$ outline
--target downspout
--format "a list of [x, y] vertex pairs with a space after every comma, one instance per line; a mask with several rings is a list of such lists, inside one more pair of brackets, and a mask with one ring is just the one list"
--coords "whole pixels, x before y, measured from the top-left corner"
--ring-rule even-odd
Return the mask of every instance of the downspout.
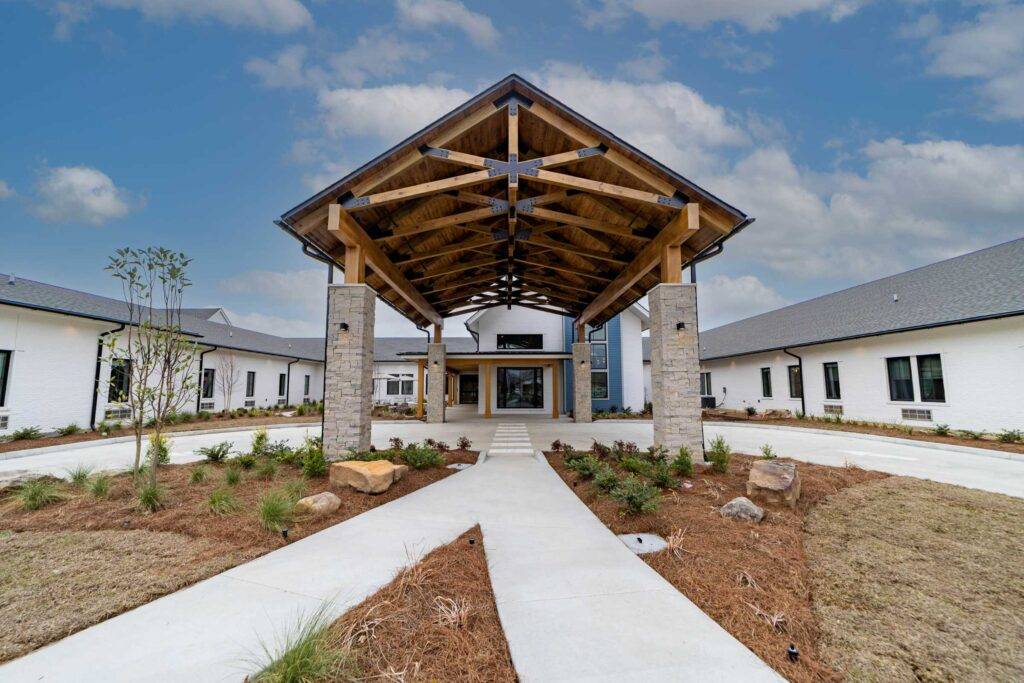
[[202, 400], [203, 388], [203, 375], [204, 357], [206, 353], [217, 350], [217, 346], [210, 346], [212, 347], [200, 353], [198, 370], [199, 378], [197, 394], [196, 409], [197, 415], [200, 411], [200, 405]]
[[94, 388], [91, 405], [91, 411], [89, 425], [90, 431], [94, 430], [96, 422], [95, 418], [98, 405], [99, 383], [101, 371], [102, 359], [104, 344], [104, 337], [125, 330], [126, 324], [122, 324], [117, 328], [101, 333], [98, 338], [97, 354], [96, 358], [94, 382]]
[[783, 348], [783, 352], [792, 357], [797, 359], [798, 363], [800, 378], [800, 388], [801, 394], [800, 398], [801, 402], [801, 414], [806, 417], [807, 414], [805, 404], [805, 394], [803, 380], [802, 358], [791, 352], [787, 349]]
[[286, 393], [285, 395], [286, 405], [289, 404], [290, 398], [290, 380], [291, 366], [295, 363], [301, 359], [296, 358], [288, 363], [286, 367]]
[[[324, 447], [325, 426], [326, 412], [326, 368], [328, 360], [329, 337], [330, 333], [329, 327], [330, 309], [329, 311], [330, 299], [330, 294], [328, 291], [327, 302], [327, 310], [325, 314], [325, 326], [324, 361], [322, 371], [322, 387], [321, 402], [322, 406], [321, 415], [321, 446]], [[326, 263], [328, 271], [327, 276], [327, 283], [329, 287], [334, 283], [334, 266], [333, 262], [322, 259], [317, 259]], [[303, 244], [303, 252], [312, 257], [317, 258], [308, 250], [308, 245]]]

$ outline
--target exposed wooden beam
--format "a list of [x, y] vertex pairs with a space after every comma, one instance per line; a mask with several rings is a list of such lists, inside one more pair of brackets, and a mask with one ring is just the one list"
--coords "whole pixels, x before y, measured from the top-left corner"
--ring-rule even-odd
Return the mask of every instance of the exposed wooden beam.
[[574, 189], [615, 198], [636, 201], [663, 208], [679, 209], [683, 205], [682, 201], [673, 197], [626, 187], [614, 184], [542, 169], [538, 169], [534, 175], [524, 177], [553, 185]]
[[360, 284], [365, 282], [365, 255], [363, 249], [356, 243], [346, 244], [344, 263], [344, 280], [346, 284]]
[[455, 273], [500, 263], [505, 263], [505, 259], [498, 259], [490, 257], [462, 263], [447, 264], [444, 268], [439, 271], [433, 272], [427, 272], [420, 276], [411, 278], [411, 282], [415, 283], [449, 275]]
[[[518, 164], [519, 152], [519, 103], [511, 100], [507, 106], [508, 112], [507, 158], [510, 165]], [[519, 185], [517, 173], [509, 173], [508, 178], [508, 201], [511, 206], [517, 201]], [[515, 215], [513, 211], [509, 216], [509, 224], [515, 224]]]
[[592, 289], [573, 283], [569, 283], [564, 281], [546, 277], [530, 271], [515, 276], [527, 285], [536, 282], [583, 293], [590, 295], [596, 295], [598, 292]]
[[635, 283], [660, 263], [665, 247], [679, 245], [699, 230], [699, 204], [689, 202], [680, 213], [662, 229], [656, 237], [643, 248], [629, 265], [586, 307], [577, 320], [578, 324], [586, 324], [598, 317], [601, 313], [632, 288]]
[[611, 282], [612, 278], [593, 272], [587, 271], [571, 266], [555, 263], [536, 261], [530, 258], [518, 258], [517, 261], [524, 264], [536, 267], [549, 269], [591, 279], [602, 282]]
[[482, 194], [465, 191], [459, 191], [453, 194], [455, 198], [462, 202], [484, 206], [500, 207], [499, 213], [508, 209], [508, 203], [503, 199]]
[[481, 247], [494, 245], [495, 241], [491, 236], [483, 236], [433, 249], [427, 250], [419, 250], [412, 255], [400, 261], [395, 261], [395, 265], [402, 266], [420, 261], [426, 260], [474, 249]]
[[400, 225], [394, 229], [393, 234], [381, 238], [377, 241], [387, 240], [431, 231], [493, 217], [497, 214], [492, 208], [480, 208], [424, 221], [405, 225]]
[[393, 202], [436, 193], [467, 186], [488, 182], [504, 175], [502, 171], [481, 170], [468, 173], [378, 193], [357, 197], [352, 197], [344, 202], [344, 208], [349, 211], [361, 210]]
[[663, 247], [660, 262], [660, 282], [665, 283], [677, 284], [681, 282], [681, 273], [682, 269], [681, 254], [681, 249], [680, 245], [674, 244], [668, 244]]
[[505, 274], [496, 273], [487, 277], [465, 280], [449, 285], [436, 287], [422, 292], [425, 296], [429, 296], [454, 289], [479, 284], [498, 282]]
[[601, 232], [640, 239], [648, 239], [635, 234], [629, 226], [584, 217], [560, 211], [539, 207], [534, 207], [523, 213], [528, 215], [554, 222], [588, 228]]
[[443, 148], [427, 147], [422, 150], [424, 155], [443, 162], [480, 169], [490, 168], [494, 160], [484, 157]]
[[362, 252], [365, 260], [376, 273], [420, 315], [430, 323], [440, 323], [442, 319], [440, 315], [386, 256], [357, 222], [336, 203], [332, 203], [329, 210], [328, 223], [328, 230], [338, 238], [346, 247], [355, 246]]
[[582, 257], [599, 260], [619, 265], [626, 265], [630, 262], [617, 257], [610, 253], [584, 248], [568, 242], [561, 242], [554, 240], [542, 235], [532, 235], [528, 238], [520, 238], [518, 241], [528, 244], [547, 247], [553, 250], [560, 251]]

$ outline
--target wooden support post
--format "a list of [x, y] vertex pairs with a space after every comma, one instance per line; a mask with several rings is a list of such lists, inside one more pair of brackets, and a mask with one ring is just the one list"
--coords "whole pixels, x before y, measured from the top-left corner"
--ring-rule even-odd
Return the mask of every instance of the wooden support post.
[[[509, 103], [508, 108], [508, 160], [510, 164], [514, 164], [518, 163], [519, 153], [519, 115], [518, 117], [519, 105], [514, 101]], [[508, 177], [508, 200], [509, 204], [515, 204], [518, 198], [518, 175], [510, 173]], [[515, 213], [510, 213], [510, 223], [513, 223], [512, 229], [514, 229], [515, 217]]]
[[579, 343], [584, 343], [587, 341], [586, 336], [585, 324], [578, 324], [576, 327], [576, 333], [577, 337], [576, 342]]
[[416, 413], [417, 417], [422, 418], [424, 415], [424, 369], [425, 361], [420, 359], [417, 364], [417, 404]]
[[491, 407], [492, 399], [492, 363], [488, 361], [489, 362], [484, 362], [482, 366], [484, 375], [484, 411], [483, 415], [486, 419], [492, 417]]
[[662, 252], [660, 264], [661, 268], [660, 278], [662, 283], [669, 284], [677, 284], [681, 282], [681, 249], [680, 245], [669, 244], [664, 247]]
[[442, 343], [442, 325], [439, 323], [435, 323], [433, 326], [433, 343]]
[[559, 407], [559, 393], [560, 389], [559, 378], [559, 374], [561, 363], [560, 361], [555, 361], [551, 363], [552, 375], [552, 418], [557, 420], [560, 414]]
[[365, 283], [365, 257], [363, 249], [359, 245], [352, 243], [346, 244], [344, 260], [344, 280], [345, 284], [360, 284]]

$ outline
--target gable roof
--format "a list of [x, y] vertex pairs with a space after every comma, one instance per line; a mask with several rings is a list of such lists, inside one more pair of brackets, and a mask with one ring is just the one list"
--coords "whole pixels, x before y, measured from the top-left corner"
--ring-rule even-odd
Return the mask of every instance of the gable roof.
[[[373, 358], [374, 362], [401, 362], [405, 363], [414, 362], [407, 357], [403, 357], [403, 354], [425, 354], [427, 350], [426, 335], [411, 337], [375, 337], [374, 342]], [[444, 342], [447, 353], [471, 353], [477, 350], [476, 341], [470, 337], [445, 337]]]
[[946, 325], [1024, 314], [1024, 237], [830, 294], [702, 332], [699, 336], [701, 360], [708, 360]]

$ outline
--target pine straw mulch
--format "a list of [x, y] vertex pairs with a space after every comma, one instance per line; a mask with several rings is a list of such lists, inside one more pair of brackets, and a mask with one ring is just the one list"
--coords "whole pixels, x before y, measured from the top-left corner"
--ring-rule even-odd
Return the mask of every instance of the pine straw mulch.
[[331, 630], [338, 642], [350, 644], [360, 670], [359, 680], [503, 682], [517, 680], [504, 634], [499, 619], [489, 576], [481, 531], [477, 525], [450, 544], [436, 549], [416, 564], [401, 571], [392, 582], [347, 612], [332, 625]]
[[[841, 676], [819, 656], [820, 630], [811, 608], [811, 585], [803, 541], [804, 520], [809, 510], [830, 495], [852, 486], [887, 478], [885, 474], [853, 468], [838, 468], [797, 462], [803, 489], [797, 508], [771, 507], [760, 525], [722, 518], [716, 509], [737, 496], [745, 496], [745, 484], [753, 457], [734, 455], [727, 474], [699, 474], [689, 480], [694, 487], [666, 492], [657, 512], [636, 516], [624, 516], [618, 503], [565, 467], [560, 454], [548, 453], [548, 460], [563, 479], [614, 533], [654, 533], [674, 542], [666, 551], [641, 556], [647, 563], [729, 632], [790, 681], [838, 680]], [[793, 642], [801, 653], [799, 663], [790, 663], [785, 652]]]
[[[411, 470], [384, 493], [373, 495], [332, 487], [326, 477], [306, 481], [297, 467], [281, 463], [273, 480], [259, 479], [254, 470], [246, 471], [238, 485], [228, 488], [224, 481], [224, 465], [205, 463], [207, 479], [195, 485], [188, 481], [197, 463], [162, 466], [158, 479], [166, 494], [163, 508], [150, 514], [139, 509], [130, 474], [115, 475], [108, 499], [98, 499], [68, 483], [58, 483], [66, 499], [35, 511], [23, 510], [11, 491], [0, 496], [0, 529], [6, 532], [0, 540], [4, 560], [1, 572], [18, 565], [18, 554], [39, 559], [32, 564], [40, 590], [27, 593], [11, 582], [0, 580], [0, 624], [18, 623], [23, 631], [36, 633], [27, 649], [18, 645], [17, 628], [0, 630], [0, 661], [18, 655], [285, 545], [283, 538], [260, 527], [257, 513], [260, 497], [293, 482], [304, 482], [307, 496], [331, 489], [343, 501], [338, 511], [320, 518], [296, 519], [289, 528], [289, 540], [297, 540], [400, 497], [457, 472], [445, 467]], [[139, 583], [131, 592], [108, 591], [97, 573], [88, 581], [89, 567], [101, 562], [104, 572], [134, 576]], [[238, 513], [219, 515], [209, 512], [205, 504], [213, 489], [229, 488], [242, 507]], [[476, 462], [476, 451], [447, 451], [446, 464]], [[135, 577], [134, 569], [153, 548], [163, 559]], [[41, 545], [67, 545], [69, 553], [42, 553]], [[67, 583], [67, 574], [83, 573], [82, 582]], [[60, 594], [59, 610], [54, 610], [49, 596]], [[98, 544], [119, 552], [96, 554]], [[98, 532], [97, 541], [86, 540]]]

